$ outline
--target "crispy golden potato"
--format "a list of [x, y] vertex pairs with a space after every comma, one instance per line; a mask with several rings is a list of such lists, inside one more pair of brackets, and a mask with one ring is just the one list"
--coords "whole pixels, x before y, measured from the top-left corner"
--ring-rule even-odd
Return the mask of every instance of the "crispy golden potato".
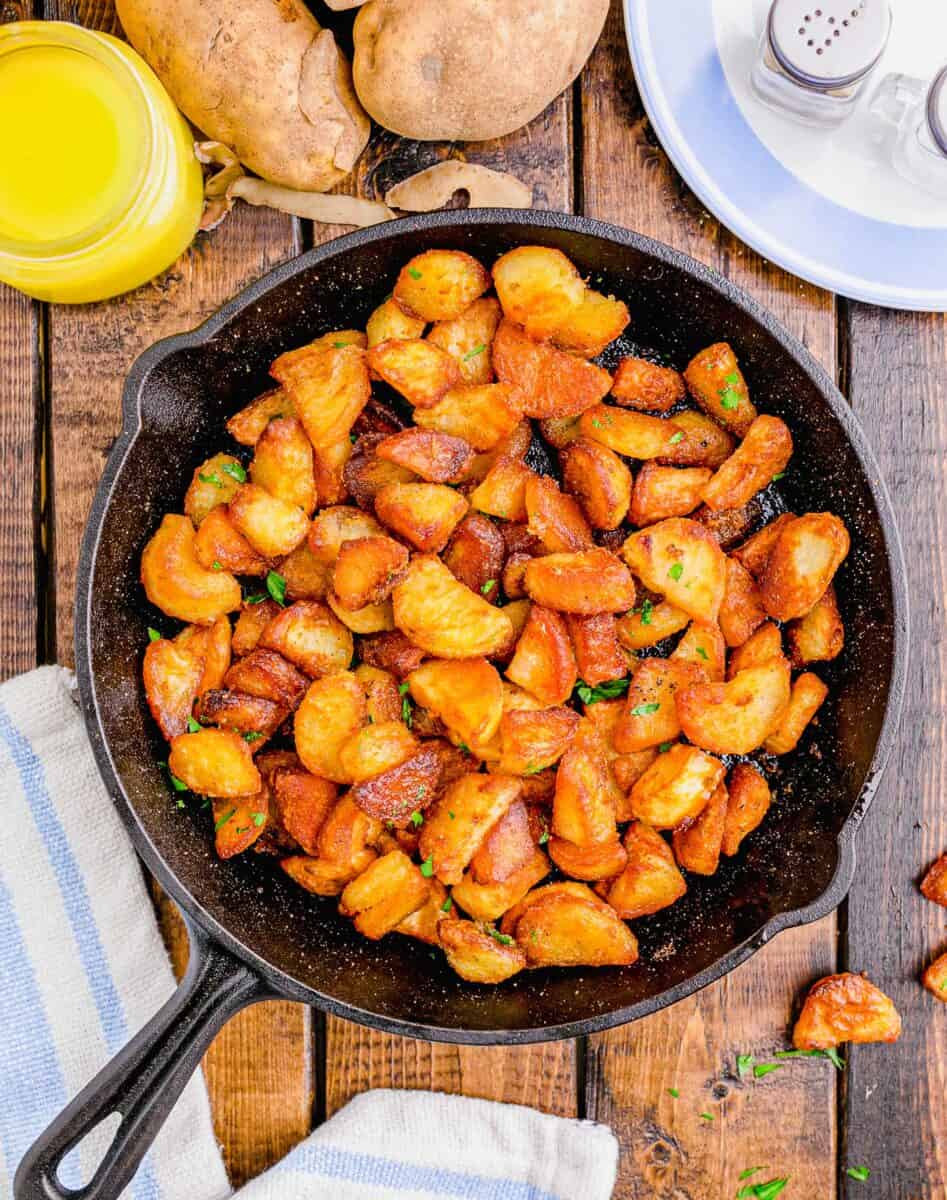
[[485, 516], [475, 512], [467, 515], [456, 528], [442, 559], [454, 576], [474, 592], [483, 596], [494, 603], [499, 595], [506, 551], [503, 537], [496, 525]]
[[530, 609], [512, 660], [506, 670], [507, 677], [530, 693], [545, 706], [550, 707], [564, 703], [570, 696], [577, 680], [577, 671], [574, 653], [565, 620], [556, 612], [534, 602]]
[[743, 438], [758, 414], [749, 397], [747, 386], [731, 346], [724, 341], [706, 348], [695, 355], [684, 371], [685, 382], [691, 395], [707, 414], [726, 429]]
[[767, 618], [759, 590], [754, 579], [742, 564], [734, 558], [726, 558], [726, 587], [718, 616], [719, 626], [729, 648], [741, 647]]
[[682, 431], [674, 419], [664, 419], [599, 403], [583, 411], [579, 424], [581, 436], [626, 457], [645, 460], [661, 457], [674, 449], [675, 440]]
[[703, 490], [702, 499], [709, 508], [715, 511], [738, 508], [746, 504], [760, 491], [769, 485], [777, 474], [783, 472], [792, 455], [793, 445], [789, 428], [778, 417], [762, 415], [754, 419], [739, 447], [717, 471]]
[[235, 662], [226, 673], [223, 683], [226, 688], [252, 696], [256, 696], [282, 705], [291, 710], [297, 707], [305, 693], [309, 684], [307, 677], [278, 653], [271, 650], [255, 648], [244, 657]]
[[775, 729], [765, 740], [764, 747], [770, 754], [779, 755], [786, 754], [795, 749], [805, 729], [818, 711], [828, 694], [828, 687], [813, 672], [805, 672], [797, 677], [792, 685], [789, 703]]
[[732, 454], [736, 440], [715, 422], [701, 413], [689, 409], [675, 413], [671, 418], [678, 431], [670, 438], [668, 448], [658, 457], [658, 462], [664, 465], [701, 467], [716, 469]]
[[525, 968], [526, 960], [522, 951], [512, 944], [512, 937], [483, 931], [476, 923], [464, 920], [443, 920], [438, 927], [438, 938], [450, 965], [461, 978], [471, 983], [500, 984]]
[[355, 539], [386, 536], [384, 529], [374, 517], [358, 508], [345, 505], [340, 505], [324, 509], [314, 517], [309, 529], [308, 538], [309, 548], [317, 561], [330, 566], [335, 562], [344, 543]]
[[372, 371], [401, 394], [413, 406], [419, 408], [432, 408], [449, 390], [461, 383], [461, 374], [458, 365], [451, 356], [429, 341], [418, 338], [400, 340], [394, 339], [380, 343], [368, 350], [367, 361]]
[[731, 655], [727, 669], [727, 678], [732, 679], [741, 671], [754, 667], [761, 666], [770, 661], [782, 657], [782, 640], [779, 628], [772, 621], [765, 621], [742, 646], [736, 648]]
[[635, 589], [631, 575], [615, 554], [600, 548], [594, 548], [583, 552], [550, 554], [527, 563], [523, 583], [528, 595], [537, 603], [564, 613], [584, 615], [628, 610], [635, 604]]
[[279, 561], [277, 571], [285, 580], [287, 598], [292, 601], [304, 599], [319, 600], [325, 599], [329, 591], [331, 580], [331, 570], [329, 564], [319, 561], [313, 553], [307, 541], [303, 542], [287, 556]]
[[521, 414], [518, 394], [509, 384], [501, 382], [472, 386], [459, 386], [451, 388], [435, 405], [415, 410], [414, 419], [418, 426], [460, 438], [479, 451], [491, 450], [503, 439], [510, 435], [520, 422]]
[[583, 885], [584, 894], [550, 890], [557, 885], [548, 885], [529, 894], [519, 907], [525, 906], [515, 925], [516, 943], [525, 954], [530, 967], [557, 966], [618, 966], [634, 964], [638, 956], [637, 940], [613, 909]]
[[523, 521], [527, 515], [526, 504], [526, 490], [528, 482], [537, 476], [519, 460], [500, 460], [490, 470], [479, 485], [470, 493], [469, 500], [472, 509], [509, 521]]
[[143, 666], [143, 679], [148, 708], [167, 741], [186, 732], [204, 672], [204, 665], [201, 658], [173, 641], [162, 638], [149, 643], [145, 651]]
[[340, 894], [347, 883], [370, 865], [377, 856], [375, 850], [367, 849], [359, 854], [352, 863], [343, 863], [302, 855], [291, 856], [280, 860], [280, 866], [291, 879], [310, 893], [322, 896], [331, 896]]
[[391, 340], [412, 340], [422, 338], [427, 321], [408, 312], [391, 296], [373, 311], [366, 324], [367, 347], [371, 349], [383, 342]]
[[275, 651], [313, 678], [344, 670], [352, 660], [354, 645], [351, 633], [328, 608], [315, 601], [298, 601], [282, 611], [264, 630], [258, 644], [260, 648]]
[[614, 748], [621, 753], [632, 753], [675, 740], [680, 735], [681, 727], [674, 698], [680, 690], [706, 678], [704, 671], [693, 663], [679, 659], [650, 657], [643, 660], [632, 678], [627, 693], [624, 711], [616, 726], [613, 737]]
[[423, 812], [433, 802], [441, 787], [444, 768], [443, 758], [436, 747], [428, 743], [402, 762], [352, 787], [349, 795], [359, 807], [376, 818], [388, 822], [400, 831], [412, 823], [412, 813]]
[[501, 882], [480, 884], [474, 880], [469, 870], [452, 890], [453, 901], [476, 921], [491, 922], [498, 920], [508, 909], [520, 902], [527, 893], [549, 874], [550, 864], [545, 854], [534, 848], [527, 862]]
[[310, 440], [316, 448], [336, 445], [347, 436], [370, 397], [371, 387], [365, 350], [353, 345], [324, 347], [314, 343], [283, 355], [272, 364], [271, 373], [289, 395]]
[[342, 744], [338, 757], [342, 770], [352, 783], [357, 784], [398, 766], [414, 755], [420, 747], [415, 737], [399, 718], [379, 724], [365, 725]]
[[782, 656], [760, 666], [741, 671], [726, 683], [700, 683], [680, 689], [675, 696], [681, 728], [690, 741], [704, 749], [720, 754], [747, 754], [760, 747], [779, 726], [790, 700], [790, 669], [787, 661]]
[[539, 339], [550, 337], [583, 304], [586, 288], [576, 268], [562, 252], [550, 247], [520, 246], [501, 256], [494, 265], [492, 273], [495, 287], [506, 318], [523, 327], [529, 336]]
[[196, 717], [202, 724], [213, 725], [244, 735], [249, 741], [252, 753], [256, 753], [277, 730], [289, 714], [287, 707], [271, 700], [227, 689], [212, 689], [199, 698], [195, 710]]
[[629, 515], [631, 522], [638, 526], [646, 526], [667, 518], [686, 516], [699, 506], [702, 491], [712, 476], [710, 470], [702, 467], [681, 468], [661, 466], [653, 461], [647, 461], [641, 468], [636, 477], [632, 494]]
[[355, 929], [370, 939], [377, 940], [393, 930], [400, 922], [427, 902], [429, 895], [428, 884], [418, 868], [404, 852], [395, 850], [375, 860], [355, 879], [347, 885], [341, 895], [339, 910], [342, 915], [354, 917]]
[[799, 1050], [828, 1049], [845, 1042], [858, 1043], [895, 1042], [901, 1035], [901, 1019], [892, 1001], [863, 975], [842, 973], [820, 979], [809, 991], [793, 1031], [793, 1044]]
[[597, 356], [624, 331], [630, 319], [627, 307], [622, 301], [587, 288], [578, 307], [573, 309], [562, 323], [555, 328], [552, 339], [557, 346], [588, 358]]
[[799, 668], [814, 662], [835, 660], [844, 647], [845, 633], [834, 588], [830, 585], [811, 610], [801, 618], [789, 623], [787, 633], [790, 661], [794, 667]]
[[533, 556], [524, 552], [513, 552], [508, 558], [503, 568], [502, 581], [503, 590], [506, 596], [517, 601], [523, 600], [526, 596], [525, 583], [525, 571]]
[[392, 603], [389, 598], [376, 604], [368, 605], [356, 610], [346, 610], [331, 590], [326, 599], [328, 606], [343, 625], [353, 633], [365, 635], [391, 631], [395, 628]]
[[204, 570], [222, 571], [234, 574], [264, 576], [271, 567], [270, 562], [256, 551], [235, 527], [225, 507], [216, 507], [206, 516], [197, 530], [194, 542], [194, 551], [197, 561]]
[[629, 800], [634, 817], [657, 829], [672, 829], [699, 816], [724, 777], [724, 763], [694, 747], [675, 744], [657, 758], [632, 787]]
[[174, 639], [176, 644], [199, 659], [204, 667], [198, 690], [199, 695], [221, 686], [231, 663], [232, 645], [232, 634], [230, 622], [227, 616], [221, 615], [209, 626], [187, 626]]
[[947, 907], [947, 853], [945, 853], [929, 868], [919, 888], [924, 896], [935, 903]]
[[342, 671], [317, 680], [310, 686], [296, 712], [294, 720], [294, 733], [297, 752], [304, 766], [312, 773], [341, 784], [353, 782], [341, 763], [341, 751], [346, 742], [362, 728], [367, 718], [367, 708], [364, 692], [358, 679], [349, 671]]
[[423, 555], [411, 560], [405, 579], [394, 588], [393, 597], [395, 623], [410, 640], [430, 654], [442, 658], [465, 658], [489, 655], [506, 644], [512, 633], [512, 623], [504, 613], [460, 583], [437, 557]]
[[257, 442], [254, 456], [249, 471], [252, 482], [262, 487], [276, 498], [301, 509], [309, 516], [316, 507], [317, 493], [312, 446], [300, 422], [292, 416], [271, 421]]
[[407, 540], [424, 553], [438, 553], [446, 546], [451, 534], [468, 509], [468, 503], [464, 497], [447, 485], [423, 483], [392, 483], [380, 490], [375, 499], [375, 511], [382, 523]]
[[722, 845], [722, 853], [731, 857], [737, 854], [743, 840], [761, 824], [772, 802], [771, 792], [768, 784], [758, 769], [749, 763], [742, 762], [736, 764], [731, 772], [728, 784], [728, 798]]
[[725, 784], [720, 783], [701, 813], [690, 823], [676, 828], [672, 835], [673, 852], [679, 865], [691, 873], [710, 876], [718, 870], [728, 807], [728, 793]]
[[629, 794], [632, 788], [654, 761], [660, 752], [656, 747], [630, 754], [616, 755], [611, 764], [612, 772], [623, 796], [616, 809], [617, 820], [621, 823], [631, 819], [633, 815], [630, 804]]
[[646, 598], [641, 605], [618, 618], [616, 629], [619, 640], [626, 649], [634, 651], [650, 647], [686, 628], [691, 619], [688, 613], [666, 601], [654, 603]]
[[531, 473], [525, 483], [524, 498], [528, 531], [538, 539], [547, 553], [559, 553], [574, 552], [590, 549], [594, 546], [591, 530], [579, 506], [572, 497], [564, 494], [552, 478]]
[[264, 785], [256, 795], [246, 798], [228, 799], [216, 798], [212, 800], [211, 811], [215, 834], [215, 852], [220, 859], [225, 860], [245, 851], [257, 841], [265, 830], [270, 808], [270, 797], [268, 788]]
[[493, 297], [482, 297], [473, 302], [457, 318], [436, 323], [428, 334], [428, 340], [451, 355], [459, 366], [463, 383], [469, 385], [488, 384], [494, 379], [491, 347], [502, 314], [499, 302]]
[[194, 527], [188, 517], [168, 513], [142, 553], [141, 578], [148, 600], [167, 615], [186, 622], [205, 625], [213, 623], [219, 616], [240, 608], [242, 598], [239, 584], [232, 575], [224, 571], [205, 570], [196, 559]]
[[436, 876], [446, 885], [459, 884], [466, 868], [489, 831], [519, 796], [520, 784], [518, 780], [504, 775], [467, 774], [452, 782], [428, 812], [421, 828], [419, 853]]
[[373, 511], [376, 496], [384, 487], [394, 483], [406, 483], [414, 480], [415, 476], [405, 468], [378, 457], [375, 453], [375, 447], [388, 436], [384, 434], [366, 434], [359, 437], [343, 469], [342, 478], [345, 491], [358, 506], [367, 511]]
[[388, 537], [376, 536], [348, 540], [341, 545], [338, 557], [332, 569], [332, 591], [341, 608], [353, 613], [370, 605], [376, 605], [387, 599], [396, 583], [402, 578], [407, 566], [409, 556], [406, 547]]
[[555, 707], [535, 710], [515, 710], [505, 712], [500, 723], [501, 758], [499, 764], [504, 773], [512, 775], [533, 775], [556, 763], [568, 749], [580, 720], [578, 713], [568, 707]]
[[456, 482], [462, 478], [473, 462], [475, 455], [473, 448], [462, 439], [434, 430], [425, 430], [414, 427], [400, 431], [387, 437], [376, 446], [375, 452], [378, 457], [397, 464], [411, 471], [425, 481], [433, 483]]
[[557, 449], [563, 449], [581, 436], [579, 426], [579, 416], [568, 416], [557, 418], [545, 418], [538, 422], [539, 430], [543, 438], [552, 446]]
[[535, 342], [518, 326], [505, 319], [500, 324], [493, 342], [493, 365], [499, 380], [514, 387], [524, 415], [536, 419], [562, 418], [576, 416], [600, 402], [611, 387], [611, 376], [603, 368], [569, 354], [546, 343]]
[[181, 734], [171, 739], [168, 762], [169, 772], [183, 782], [189, 790], [201, 795], [226, 798], [252, 796], [260, 791], [262, 783], [260, 774], [253, 762], [250, 746], [239, 734], [218, 729], [202, 728], [198, 732]]
[[365, 349], [367, 345], [367, 338], [364, 332], [357, 330], [339, 330], [328, 332], [308, 344], [308, 350], [313, 351], [335, 349], [339, 349], [349, 346]]
[[226, 506], [236, 493], [245, 477], [245, 471], [239, 461], [231, 455], [221, 453], [213, 455], [196, 468], [184, 499], [184, 512], [191, 520], [195, 527], [199, 527], [209, 513], [219, 506]]
[[288, 393], [280, 388], [274, 388], [260, 395], [226, 421], [226, 428], [231, 437], [240, 444], [251, 447], [255, 445], [271, 420], [280, 417], [295, 417], [295, 407]]
[[318, 835], [329, 813], [337, 801], [338, 789], [334, 783], [310, 773], [299, 766], [288, 765], [276, 767], [268, 777], [272, 795], [272, 808], [281, 827], [307, 855], [316, 855], [318, 851]]
[[554, 837], [548, 843], [549, 855], [555, 864], [564, 874], [573, 878], [592, 882], [604, 879], [612, 879], [622, 871], [627, 863], [627, 853], [619, 841], [614, 841], [588, 846], [577, 846], [565, 840]]
[[[606, 447], [581, 437], [570, 441], [560, 452], [564, 489], [575, 496], [589, 524], [597, 529], [609, 530], [618, 528], [628, 513], [632, 492], [632, 478], [630, 470], [617, 454]], [[576, 546], [561, 546], [554, 549], [576, 549]]]
[[360, 873], [372, 859], [364, 859], [365, 850], [378, 842], [383, 832], [382, 823], [357, 806], [351, 794], [343, 796], [329, 812], [318, 836], [319, 856], [330, 861], [347, 864], [351, 870], [350, 878]]
[[670, 656], [672, 660], [689, 663], [699, 668], [710, 682], [721, 682], [725, 679], [726, 643], [719, 627], [694, 620], [690, 625]]
[[683, 378], [678, 372], [670, 368], [659, 366], [643, 359], [631, 356], [620, 359], [615, 373], [612, 394], [616, 402], [623, 407], [648, 412], [666, 412], [685, 398], [686, 390]]
[[372, 666], [391, 672], [398, 680], [402, 680], [419, 665], [426, 656], [426, 652], [414, 643], [398, 629], [390, 632], [364, 638], [359, 647], [362, 661]]
[[531, 834], [527, 808], [522, 799], [517, 799], [489, 831], [470, 862], [470, 877], [478, 884], [501, 883], [512, 876], [533, 859], [535, 847]]
[[402, 699], [399, 693], [397, 681], [391, 673], [383, 669], [362, 662], [354, 668], [354, 674], [364, 688], [368, 708], [367, 713], [370, 724], [400, 719], [402, 714]]
[[694, 513], [694, 519], [703, 524], [725, 552], [746, 537], [760, 515], [760, 503], [755, 497], [745, 505], [737, 508], [723, 510], [716, 512], [702, 504]]
[[831, 513], [809, 513], [784, 525], [768, 559], [760, 581], [763, 602], [769, 614], [779, 621], [786, 621], [805, 616], [825, 593], [835, 573], [849, 552], [850, 536], [842, 521]]
[[426, 879], [428, 894], [425, 903], [397, 924], [393, 932], [414, 938], [433, 946], [439, 946], [438, 929], [440, 922], [448, 917], [445, 906], [452, 909], [453, 903], [449, 898], [447, 891], [437, 879]]
[[932, 962], [925, 971], [922, 980], [925, 988], [943, 1002], [947, 1002], [947, 953], [944, 953]]
[[622, 545], [622, 556], [631, 569], [648, 588], [663, 595], [673, 605], [695, 619], [710, 623], [716, 622], [726, 585], [726, 558], [715, 541], [702, 525], [688, 518], [669, 518], [630, 536]]
[[607, 891], [607, 901], [623, 919], [629, 920], [652, 914], [672, 905], [686, 893], [687, 887], [668, 844], [653, 828], [639, 821], [633, 821], [625, 833], [624, 846], [627, 856], [627, 865]]
[[412, 698], [418, 704], [436, 714], [459, 739], [471, 746], [490, 740], [498, 730], [503, 709], [503, 691], [501, 677], [494, 667], [482, 657], [456, 661], [435, 659], [424, 663], [409, 675], [407, 680]]
[[286, 556], [305, 540], [309, 529], [309, 522], [305, 512], [300, 508], [275, 497], [256, 484], [247, 482], [239, 488], [228, 508], [228, 515], [233, 525], [259, 554], [269, 559]]
[[429, 250], [413, 257], [400, 271], [393, 293], [394, 299], [405, 311], [427, 321], [455, 320], [490, 287], [490, 275], [478, 261], [470, 255], [458, 250]]
[[597, 895], [584, 884], [572, 880], [554, 882], [527, 894], [522, 901], [510, 908], [502, 917], [500, 928], [505, 933], [514, 933], [518, 922], [531, 904], [549, 896], [562, 896], [584, 901], [591, 895], [597, 901]]
[[592, 615], [569, 614], [566, 619], [568, 632], [572, 642], [579, 679], [591, 687], [623, 677], [628, 672], [628, 666], [617, 635], [617, 621], [613, 614], [601, 613]]
[[616, 807], [619, 797], [618, 789], [610, 772], [604, 755], [589, 748], [574, 746], [566, 752], [558, 767], [553, 807], [552, 832], [558, 837], [578, 846], [587, 847], [617, 840]]
[[736, 558], [757, 580], [761, 578], [773, 548], [786, 525], [796, 519], [795, 514], [785, 513], [763, 527], [750, 537], [741, 545], [732, 550], [732, 557]]

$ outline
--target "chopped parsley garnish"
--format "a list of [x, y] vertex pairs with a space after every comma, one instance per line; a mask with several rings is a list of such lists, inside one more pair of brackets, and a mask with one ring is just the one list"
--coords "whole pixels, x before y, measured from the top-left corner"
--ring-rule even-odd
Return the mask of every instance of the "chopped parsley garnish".
[[844, 1061], [835, 1047], [824, 1050], [819, 1049], [807, 1050], [801, 1050], [781, 1051], [774, 1053], [773, 1057], [779, 1059], [787, 1059], [807, 1057], [820, 1058], [827, 1058], [839, 1070], [843, 1070], [845, 1065]]
[[613, 699], [623, 696], [627, 691], [631, 680], [628, 677], [607, 681], [593, 687], [580, 680], [576, 687], [576, 693], [579, 699], [585, 704], [593, 704], [604, 700]]
[[539, 844], [542, 845], [546, 844], [550, 839], [550, 834], [548, 830], [544, 830], [540, 836], [538, 840]]
[[754, 1056], [749, 1054], [742, 1054], [737, 1056], [736, 1062], [738, 1074], [741, 1078], [749, 1072], [753, 1065], [754, 1061]]
[[285, 578], [277, 572], [270, 570], [266, 578], [266, 585], [269, 595], [281, 606], [285, 607], [286, 599], [286, 592], [287, 584]]
[[264, 602], [267, 598], [266, 594], [258, 593], [259, 594], [254, 594], [244, 597], [244, 603], [248, 605], [257, 605]]
[[504, 945], [511, 945], [513, 942], [513, 938], [509, 935], [503, 933], [491, 926], [487, 928], [486, 932], [497, 941]]
[[846, 1168], [846, 1174], [851, 1178], [860, 1182], [864, 1182], [868, 1180], [871, 1174], [870, 1169], [866, 1166], [856, 1166]]
[[486, 350], [486, 346], [484, 343], [480, 343], [463, 356], [463, 361], [468, 361], [484, 352]]
[[682, 441], [684, 437], [684, 432], [679, 430], [679, 431], [672, 435], [669, 440], [669, 444], [676, 444]]
[[788, 1177], [768, 1181], [767, 1183], [753, 1184], [748, 1185], [736, 1193], [737, 1200], [772, 1200], [782, 1192], [789, 1182]]
[[219, 489], [224, 488], [224, 483], [214, 471], [209, 473], [199, 473], [198, 477], [201, 482], [210, 484]]
[[496, 585], [497, 581], [494, 579], [489, 579], [481, 586], [480, 590], [483, 595], [488, 594]]
[[426, 793], [426, 786], [422, 784], [418, 786], [415, 795], [415, 799], [419, 800], [423, 798]]
[[398, 691], [402, 699], [401, 719], [409, 729], [413, 727], [413, 713], [412, 702], [408, 694], [409, 690], [409, 685], [406, 681], [399, 685]]
[[266, 814], [262, 812], [258, 811], [251, 814], [254, 826], [259, 827], [263, 825], [266, 819]]
[[642, 704], [634, 707], [630, 710], [631, 716], [645, 716], [650, 715], [656, 712], [661, 708], [660, 703], [656, 702]]
[[668, 569], [668, 577], [674, 581], [680, 581], [684, 569], [682, 563], [676, 562]]
[[230, 821], [234, 816], [236, 812], [236, 808], [231, 808], [217, 820], [214, 828], [216, 832], [220, 830], [224, 824]]
[[433, 853], [429, 857], [420, 864], [420, 873], [426, 878], [432, 877], [434, 873], [433, 858]]
[[223, 471], [239, 483], [244, 483], [247, 478], [247, 473], [245, 468], [238, 462], [227, 462], [222, 466]]
[[456, 819], [456, 815], [453, 811], [449, 811], [448, 813], [449, 819], [454, 820]]
[[592, 427], [597, 429], [602, 427], [602, 422], [597, 418], [592, 418], [591, 423]]
[[186, 784], [172, 773], [169, 770], [169, 776], [172, 786], [176, 791], [181, 792], [187, 791], [189, 790]]
[[669, 742], [661, 742], [658, 747], [658, 752], [663, 754], [669, 751], [673, 743]]
[[679, 1098], [680, 1094], [679, 1089], [672, 1087], [667, 1089], [669, 1095], [676, 1099]]
[[696, 653], [704, 660], [709, 662], [709, 657], [706, 650], [703, 646], [696, 646]]
[[222, 565], [219, 561], [215, 559], [212, 564], [212, 570], [217, 571], [222, 571]]
[[461, 750], [465, 754], [470, 755], [470, 750], [468, 745], [465, 742], [461, 741], [457, 743], [457, 748]]
[[751, 1177], [754, 1174], [763, 1169], [760, 1165], [755, 1167], [747, 1168], [739, 1174], [738, 1179], [741, 1181]]
[[195, 733], [200, 731], [202, 727], [200, 723], [192, 716], [188, 716], [187, 731], [190, 733]]
[[355, 432], [350, 432], [349, 437], [350, 443], [354, 445], [358, 441], [358, 436]]
[[418, 270], [414, 267], [409, 267], [408, 272], [411, 278], [415, 280], [418, 280], [422, 278], [422, 272]]
[[728, 384], [735, 386], [739, 385], [740, 381], [740, 376], [738, 372], [734, 371], [724, 376], [724, 381]]
[[772, 477], [772, 482], [777, 482], [785, 477], [786, 473], [787, 472], [783, 471], [776, 474]]
[[529, 764], [522, 773], [525, 775], [533, 775], [540, 772], [545, 768], [541, 765]]
[[343, 341], [337, 341], [333, 343], [333, 348], [339, 349], [347, 347], [350, 343]]
[[652, 625], [653, 604], [651, 600], [646, 599], [642, 602], [640, 610], [641, 625]]
[[449, 894], [442, 905], [440, 910], [445, 913], [449, 913], [452, 910], [453, 902], [452, 898]]
[[162, 635], [157, 630], [152, 627], [148, 627], [147, 632], [150, 643], [161, 639]]
[[419, 827], [423, 823], [424, 817], [420, 811], [415, 810], [410, 815], [410, 820], [415, 827]]
[[255, 731], [247, 731], [242, 736], [244, 741], [251, 743], [260, 739], [264, 736], [261, 732]]
[[754, 1078], [759, 1079], [763, 1078], [772, 1073], [782, 1068], [784, 1064], [778, 1063], [760, 1063], [753, 1066], [753, 1074]]
[[710, 1122], [714, 1122], [714, 1115], [708, 1112], [704, 1111], [698, 1115], [705, 1121]]
[[725, 377], [726, 386], [718, 390], [722, 408], [728, 411], [731, 411], [737, 408], [742, 398], [740, 392], [735, 389], [740, 381], [739, 377], [735, 372]]

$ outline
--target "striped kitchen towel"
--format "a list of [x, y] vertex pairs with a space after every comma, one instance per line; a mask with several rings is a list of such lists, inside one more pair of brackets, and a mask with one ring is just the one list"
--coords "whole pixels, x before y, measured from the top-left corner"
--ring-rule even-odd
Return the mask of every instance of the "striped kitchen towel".
[[[0, 1061], [0, 1197], [10, 1197], [16, 1165], [36, 1135], [168, 998], [175, 985], [137, 857], [99, 778], [83, 728], [70, 672], [47, 666], [0, 686], [0, 788], [4, 818], [0, 849], [0, 1028], [5, 1036]], [[357, 1097], [272, 1168], [240, 1190], [240, 1200], [605, 1200], [614, 1187], [618, 1150], [614, 1135], [604, 1126], [543, 1115], [527, 1108], [430, 1093], [379, 1090]], [[128, 1200], [223, 1200], [231, 1191], [213, 1131], [205, 1083], [199, 1073], [189, 1084], [125, 1194]], [[109, 1138], [108, 1128], [88, 1136], [64, 1163], [60, 1178], [72, 1188], [90, 1177]]]

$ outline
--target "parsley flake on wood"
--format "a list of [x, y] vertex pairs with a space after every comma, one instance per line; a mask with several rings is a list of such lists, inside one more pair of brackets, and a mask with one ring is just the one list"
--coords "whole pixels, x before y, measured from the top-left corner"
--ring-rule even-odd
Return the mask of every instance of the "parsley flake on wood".
[[246, 482], [247, 476], [246, 469], [238, 462], [229, 462], [224, 464], [222, 468], [224, 472], [240, 483]]
[[280, 606], [285, 607], [286, 601], [286, 592], [287, 584], [285, 578], [277, 572], [272, 570], [268, 572], [266, 579], [266, 586], [269, 594]]
[[864, 1182], [868, 1180], [871, 1174], [870, 1169], [866, 1166], [855, 1166], [846, 1168], [846, 1174], [851, 1178], [860, 1182]]
[[750, 1054], [742, 1054], [737, 1056], [736, 1062], [738, 1074], [741, 1078], [747, 1074], [752, 1068], [754, 1061], [754, 1056]]
[[780, 1063], [760, 1063], [753, 1066], [753, 1074], [754, 1078], [759, 1079], [764, 1078], [768, 1075], [782, 1068], [784, 1064]]
[[674, 581], [680, 581], [684, 569], [682, 563], [676, 562], [668, 569], [668, 577]]
[[631, 716], [645, 716], [650, 715], [656, 712], [661, 708], [660, 703], [656, 702], [642, 704], [634, 707], [630, 711]]
[[781, 1193], [788, 1184], [789, 1178], [772, 1179], [766, 1183], [748, 1185], [736, 1193], [737, 1200], [772, 1200]]
[[843, 1070], [845, 1065], [844, 1061], [839, 1054], [836, 1048], [824, 1049], [779, 1051], [774, 1053], [773, 1057], [777, 1059], [812, 1058], [825, 1058], [832, 1062], [836, 1069]]
[[147, 632], [150, 643], [161, 639], [161, 634], [157, 630], [152, 627], [148, 627]]
[[429, 857], [420, 864], [420, 873], [426, 878], [430, 878], [434, 875], [433, 857], [433, 853]]
[[486, 346], [484, 343], [480, 343], [462, 357], [464, 362], [468, 361], [482, 353], [486, 350]]
[[679, 1098], [680, 1094], [679, 1089], [672, 1087], [667, 1089], [669, 1095], [676, 1099]]
[[754, 1174], [763, 1169], [760, 1165], [743, 1170], [738, 1176], [738, 1180], [742, 1181], [750, 1177]]
[[713, 1122], [715, 1118], [714, 1119], [714, 1115], [708, 1112], [704, 1111], [699, 1114], [702, 1119], [707, 1122]]

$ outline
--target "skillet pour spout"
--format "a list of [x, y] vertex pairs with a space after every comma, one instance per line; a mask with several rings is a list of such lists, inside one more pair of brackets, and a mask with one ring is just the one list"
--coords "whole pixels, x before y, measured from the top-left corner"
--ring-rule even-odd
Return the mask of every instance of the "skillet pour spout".
[[[891, 505], [864, 433], [837, 388], [804, 347], [751, 299], [706, 267], [641, 235], [580, 217], [535, 211], [465, 210], [411, 217], [346, 235], [272, 271], [193, 332], [158, 343], [137, 360], [124, 387], [124, 428], [109, 457], [85, 533], [79, 572], [76, 626], [77, 668], [86, 723], [99, 769], [147, 868], [181, 908], [191, 933], [191, 962], [179, 993], [39, 1138], [16, 1173], [15, 1200], [113, 1200], [125, 1186], [209, 1041], [228, 1016], [270, 995], [290, 998], [388, 1032], [450, 1042], [508, 1044], [575, 1037], [629, 1022], [685, 997], [740, 965], [778, 931], [826, 916], [848, 892], [855, 866], [854, 839], [893, 743], [904, 691], [908, 620], [904, 563]], [[851, 531], [852, 550], [836, 582], [847, 635], [845, 651], [824, 672], [831, 696], [821, 711], [815, 750], [780, 761], [775, 788], [779, 801], [739, 854], [710, 878], [690, 878], [688, 894], [673, 907], [635, 923], [642, 956], [631, 968], [525, 972], [495, 989], [466, 984], [409, 938], [362, 939], [328, 902], [309, 895], [254, 861], [216, 859], [207, 814], [175, 807], [158, 762], [165, 756], [139, 683], [141, 657], [154, 616], [137, 581], [141, 549], [190, 472], [219, 445], [225, 418], [269, 386], [268, 366], [279, 354], [333, 329], [362, 327], [407, 259], [433, 247], [465, 249], [489, 267], [503, 252], [525, 243], [555, 246], [567, 254], [596, 289], [625, 299], [633, 320], [618, 349], [682, 367], [698, 349], [722, 340], [733, 344], [758, 409], [784, 419], [797, 449], [780, 493], [790, 511], [835, 511]], [[124, 1119], [94, 1179], [79, 1191], [63, 1189], [55, 1173], [62, 1158], [94, 1125], [114, 1111]]]

